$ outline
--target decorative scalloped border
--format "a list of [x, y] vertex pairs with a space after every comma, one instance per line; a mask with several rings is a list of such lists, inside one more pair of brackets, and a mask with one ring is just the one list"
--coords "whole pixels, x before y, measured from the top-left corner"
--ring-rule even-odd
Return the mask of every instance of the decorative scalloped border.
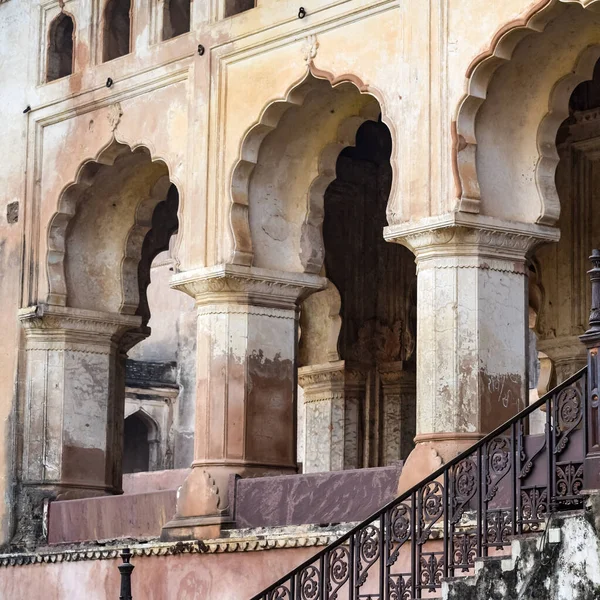
[[[453, 143], [452, 152], [453, 171], [458, 201], [457, 209], [462, 212], [479, 213], [481, 200], [477, 171], [476, 158], [477, 141], [475, 132], [477, 115], [487, 95], [487, 91], [494, 74], [501, 65], [511, 60], [516, 47], [527, 35], [542, 32], [555, 15], [562, 0], [540, 0], [521, 16], [502, 26], [493, 37], [488, 49], [476, 56], [466, 70], [467, 90], [458, 106], [456, 119], [453, 124], [452, 139]], [[600, 0], [586, 1], [582, 0], [581, 4], [586, 7]], [[579, 2], [579, 0], [563, 0], [567, 2]], [[539, 222], [545, 222], [542, 217]]]
[[[99, 150], [95, 157], [85, 160], [78, 169], [74, 180], [65, 186], [59, 195], [57, 210], [49, 221], [47, 239], [47, 258], [46, 262], [48, 281], [48, 291], [47, 302], [52, 305], [67, 306], [67, 289], [65, 269], [66, 237], [69, 223], [75, 215], [79, 198], [95, 182], [95, 177], [100, 166], [113, 166], [118, 157], [141, 151], [148, 155], [153, 163], [163, 164], [170, 174], [169, 166], [164, 159], [155, 157], [151, 148], [143, 143], [133, 146], [119, 141], [113, 133], [111, 140]], [[148, 199], [139, 206], [136, 212], [136, 221], [130, 230], [126, 242], [125, 255], [122, 267], [124, 275], [135, 274], [145, 233], [150, 229], [153, 208], [165, 195], [171, 180], [166, 183], [163, 177], [155, 184]], [[120, 312], [126, 314], [134, 314], [139, 302], [137, 286], [127, 289], [122, 285], [122, 300]]]
[[127, 547], [131, 550], [133, 557], [148, 557], [171, 556], [185, 554], [211, 554], [241, 552], [250, 552], [281, 549], [320, 547], [328, 545], [334, 541], [353, 525], [349, 524], [342, 530], [339, 527], [337, 532], [318, 535], [307, 534], [303, 536], [293, 537], [274, 537], [262, 539], [243, 539], [204, 541], [199, 540], [187, 542], [165, 543], [159, 543], [143, 545], [132, 545], [122, 544], [108, 548], [89, 548], [42, 553], [24, 553], [0, 555], [0, 567], [10, 567], [27, 566], [37, 564], [49, 564], [95, 560], [107, 560], [118, 559], [122, 550]]
[[[329, 72], [316, 68], [311, 60], [308, 64], [305, 75], [289, 87], [283, 98], [272, 101], [264, 108], [257, 122], [248, 129], [242, 138], [240, 156], [233, 169], [231, 179], [231, 194], [230, 223], [234, 244], [232, 256], [230, 262], [238, 265], [251, 266], [253, 261], [253, 247], [248, 214], [250, 178], [257, 163], [261, 145], [266, 136], [277, 127], [284, 114], [293, 106], [301, 106], [312, 89], [310, 78], [328, 81], [333, 88], [347, 82], [354, 85], [361, 94], [372, 96], [379, 106], [377, 112], [381, 111], [383, 122], [387, 125], [394, 141], [395, 136], [392, 124], [385, 117], [385, 107], [382, 94], [368, 86], [357, 77], [351, 74], [336, 76]], [[308, 213], [303, 227], [302, 242], [303, 254], [306, 245], [313, 241], [315, 225], [321, 231], [323, 194], [327, 186], [335, 177], [335, 166], [338, 155], [347, 145], [354, 145], [356, 132], [363, 122], [374, 118], [367, 105], [364, 112], [341, 123], [336, 138], [324, 147], [319, 160], [318, 175], [310, 184], [308, 194]], [[310, 252], [303, 261], [306, 273], [318, 273], [322, 265], [322, 257], [323, 253], [322, 249], [313, 257]], [[390, 198], [393, 198], [395, 178], [394, 176]]]

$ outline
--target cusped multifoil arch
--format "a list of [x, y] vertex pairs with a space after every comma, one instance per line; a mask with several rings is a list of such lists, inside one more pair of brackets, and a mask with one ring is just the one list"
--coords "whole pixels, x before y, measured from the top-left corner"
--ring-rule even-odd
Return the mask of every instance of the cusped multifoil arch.
[[120, 291], [121, 301], [117, 311], [122, 314], [135, 314], [139, 300], [139, 291], [136, 285], [129, 284], [128, 279], [135, 279], [135, 264], [139, 261], [143, 239], [150, 227], [153, 211], [156, 204], [165, 198], [172, 181], [168, 164], [164, 158], [156, 156], [146, 143], [130, 145], [113, 137], [95, 155], [83, 161], [77, 171], [74, 179], [64, 187], [58, 197], [56, 210], [49, 222], [47, 233], [47, 293], [46, 302], [51, 305], [60, 306], [69, 306], [69, 298], [66, 268], [67, 242], [73, 220], [88, 192], [97, 181], [102, 169], [114, 166], [120, 158], [138, 155], [159, 168], [165, 173], [159, 173], [146, 195], [140, 198], [135, 210], [135, 216], [126, 236], [122, 250]]
[[[473, 60], [466, 71], [467, 89], [458, 106], [453, 139], [453, 165], [457, 194], [457, 210], [472, 213], [487, 212], [482, 205], [482, 178], [480, 170], [481, 134], [478, 130], [479, 120], [499, 68], [513, 60], [521, 42], [534, 33], [543, 34], [551, 23], [560, 18], [570, 5], [576, 5], [593, 13], [599, 12], [600, 0], [540, 0], [518, 19], [501, 27], [494, 37], [488, 49]], [[547, 112], [539, 121], [535, 136], [538, 154], [532, 177], [537, 193], [532, 201], [536, 203], [534, 221], [540, 224], [554, 225], [559, 217], [560, 209], [554, 178], [558, 157], [555, 146], [557, 129], [568, 114], [568, 103], [571, 92], [581, 82], [591, 78], [598, 51], [587, 43], [572, 39], [569, 44], [581, 44], [579, 56], [573, 65], [555, 78], [552, 92], [546, 94]], [[504, 176], [524, 177], [519, 173], [503, 173]], [[505, 125], [500, 121], [497, 126], [501, 128]], [[524, 82], [524, 88], [532, 83]]]
[[[367, 120], [376, 120], [381, 117], [393, 134], [393, 125], [387, 123], [381, 94], [351, 75], [334, 76], [311, 65], [302, 79], [291, 85], [283, 98], [270, 102], [262, 112], [257, 122], [251, 126], [242, 139], [240, 157], [232, 170], [231, 191], [230, 226], [233, 236], [233, 251], [230, 259], [232, 263], [249, 266], [255, 263], [254, 237], [249, 216], [250, 194], [250, 183], [258, 162], [262, 144], [269, 134], [275, 131], [288, 111], [294, 107], [302, 107], [310, 95], [324, 89], [332, 90], [344, 85], [352, 87], [360, 98], [354, 113], [346, 116], [340, 120], [333, 135], [320, 146], [316, 172], [305, 174], [306, 190], [306, 203], [300, 236], [299, 270], [309, 273], [320, 273], [323, 263], [324, 253], [321, 228], [322, 224], [324, 195], [328, 185], [336, 178], [336, 162], [341, 151], [346, 147], [355, 145], [356, 134], [360, 126]], [[393, 176], [393, 189], [396, 180]]]

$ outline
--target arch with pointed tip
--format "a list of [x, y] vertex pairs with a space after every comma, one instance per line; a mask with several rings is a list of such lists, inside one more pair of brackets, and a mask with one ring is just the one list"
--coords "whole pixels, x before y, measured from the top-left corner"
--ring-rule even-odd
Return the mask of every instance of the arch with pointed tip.
[[62, 10], [53, 20], [50, 24], [48, 32], [48, 40], [46, 66], [46, 81], [49, 82], [65, 77], [73, 73], [75, 37], [75, 18], [70, 14]]
[[[233, 237], [233, 249], [230, 260], [233, 264], [252, 265], [254, 258], [253, 242], [249, 217], [249, 191], [250, 181], [258, 161], [260, 149], [265, 138], [277, 128], [283, 117], [292, 107], [303, 107], [309, 95], [317, 91], [324, 81], [328, 82], [331, 89], [350, 83], [359, 94], [367, 97], [355, 114], [341, 122], [334, 138], [325, 143], [319, 155], [317, 174], [307, 184], [307, 208], [301, 234], [301, 248], [303, 271], [311, 273], [319, 273], [323, 262], [323, 246], [320, 229], [323, 217], [323, 195], [328, 185], [335, 177], [335, 168], [338, 155], [345, 147], [354, 145], [357, 130], [365, 120], [381, 118], [390, 131], [394, 143], [395, 137], [393, 126], [385, 116], [385, 107], [380, 93], [367, 86], [353, 75], [334, 76], [326, 71], [318, 70], [311, 63], [304, 77], [290, 87], [283, 98], [269, 103], [261, 114], [258, 120], [243, 136], [239, 158], [232, 171], [231, 188], [230, 225]], [[394, 176], [388, 207], [394, 204], [395, 178]], [[392, 143], [392, 164], [393, 169], [396, 144]]]
[[[541, 0], [519, 18], [501, 27], [495, 35], [488, 49], [473, 60], [466, 71], [467, 90], [458, 106], [453, 135], [453, 167], [457, 199], [457, 211], [476, 213], [481, 211], [481, 194], [477, 160], [478, 147], [477, 120], [480, 110], [487, 99], [489, 88], [499, 67], [511, 61], [519, 43], [532, 34], [544, 32], [549, 24], [561, 15], [567, 4], [575, 4], [594, 12], [600, 12], [600, 0]], [[537, 140], [539, 159], [535, 169], [535, 179], [541, 206], [537, 223], [553, 225], [558, 218], [560, 208], [554, 180], [557, 158], [555, 147], [555, 137], [560, 124], [567, 114], [569, 95], [576, 85], [589, 78], [590, 62], [592, 70], [595, 51], [585, 48], [573, 70], [557, 82], [549, 100], [549, 110], [539, 126]]]
[[[125, 234], [120, 254], [118, 292], [120, 300], [114, 311], [123, 314], [136, 314], [140, 301], [140, 291], [138, 283], [138, 270], [145, 238], [152, 226], [152, 219], [155, 209], [167, 196], [172, 185], [166, 161], [153, 158], [149, 149], [141, 145], [132, 147], [113, 138], [95, 157], [87, 160], [80, 166], [74, 181], [67, 185], [59, 196], [57, 209], [49, 223], [47, 234], [47, 260], [48, 291], [46, 302], [51, 305], [70, 306], [69, 289], [73, 290], [73, 284], [69, 284], [66, 263], [69, 236], [73, 234], [73, 224], [83, 202], [89, 199], [94, 190], [94, 185], [107, 180], [107, 172], [117, 178], [118, 166], [128, 161], [133, 165], [146, 166], [148, 176], [134, 207], [132, 221]], [[132, 169], [125, 166], [123, 181], [127, 181]]]

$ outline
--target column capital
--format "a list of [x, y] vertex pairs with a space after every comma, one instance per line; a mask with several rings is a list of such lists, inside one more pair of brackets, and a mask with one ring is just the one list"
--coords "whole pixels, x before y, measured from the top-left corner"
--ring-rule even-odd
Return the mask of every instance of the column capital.
[[416, 373], [405, 368], [405, 362], [401, 361], [382, 363], [378, 365], [378, 371], [383, 385], [391, 387], [396, 387], [400, 390], [406, 389], [410, 389], [414, 390], [416, 379]]
[[326, 287], [327, 279], [317, 275], [277, 271], [253, 267], [226, 264], [187, 271], [174, 275], [171, 280], [171, 287], [182, 291], [193, 297], [199, 306], [220, 303], [252, 304], [256, 306], [288, 308], [299, 303], [309, 295]]
[[389, 226], [384, 229], [385, 240], [403, 245], [414, 253], [419, 264], [432, 259], [454, 259], [452, 266], [488, 268], [496, 270], [507, 270], [505, 261], [524, 263], [526, 254], [542, 242], [557, 242], [561, 234], [557, 228], [534, 224], [503, 221], [493, 217], [463, 213], [453, 213], [439, 216], [425, 218], [418, 221]]
[[142, 320], [140, 316], [125, 315], [67, 307], [40, 304], [19, 310], [18, 317], [24, 329], [29, 348], [37, 342], [43, 343], [45, 349], [61, 349], [66, 350], [83, 348], [89, 350], [100, 342], [103, 346], [107, 346], [122, 339], [125, 334], [141, 327]]

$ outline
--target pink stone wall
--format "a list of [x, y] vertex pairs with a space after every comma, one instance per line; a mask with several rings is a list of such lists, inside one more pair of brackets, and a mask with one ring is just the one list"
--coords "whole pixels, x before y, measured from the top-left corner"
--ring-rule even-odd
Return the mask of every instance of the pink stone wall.
[[[141, 600], [248, 600], [278, 578], [314, 554], [319, 548], [308, 548], [200, 555], [193, 554], [159, 557], [134, 557], [133, 588], [133, 599]], [[119, 600], [119, 581], [118, 565], [122, 561], [116, 560], [93, 560], [69, 563], [41, 564], [0, 569], [0, 598], [14, 600], [32, 600], [40, 598], [47, 600]]]

